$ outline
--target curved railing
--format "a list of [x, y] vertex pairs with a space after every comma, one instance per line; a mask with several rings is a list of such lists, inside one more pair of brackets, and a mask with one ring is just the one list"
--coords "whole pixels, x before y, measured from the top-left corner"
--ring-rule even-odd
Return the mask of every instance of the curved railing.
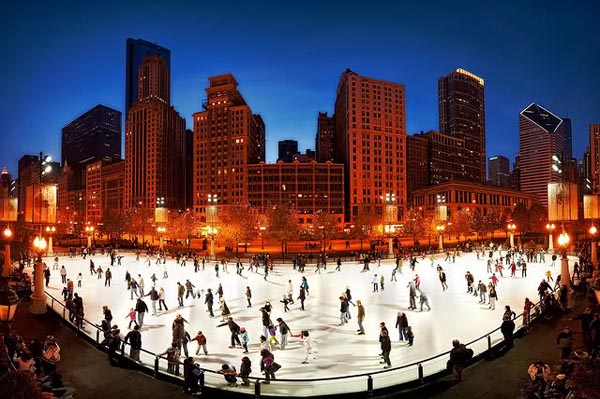
[[[321, 396], [373, 391], [404, 387], [414, 387], [448, 374], [446, 365], [451, 351], [447, 351], [419, 361], [388, 369], [350, 375], [305, 379], [278, 379], [267, 385], [263, 384], [264, 378], [253, 376], [247, 378], [255, 383], [253, 391], [246, 387], [231, 388], [226, 386], [223, 375], [212, 370], [204, 369], [199, 381], [201, 387], [230, 390], [258, 397], [265, 396], [279, 396], [292, 397]], [[47, 305], [82, 336], [102, 349], [103, 333], [99, 326], [84, 318], [82, 322], [83, 329], [69, 321], [65, 303], [46, 292]], [[140, 361], [136, 363], [146, 372], [162, 378], [182, 383], [183, 364], [179, 363], [179, 376], [167, 372], [168, 363], [166, 358], [149, 351], [142, 349], [140, 353]], [[489, 354], [498, 345], [504, 341], [499, 327], [465, 344], [474, 351], [473, 362]], [[541, 315], [541, 301], [532, 306], [531, 318], [532, 322]], [[126, 344], [122, 343], [118, 355], [134, 363], [126, 354]], [[523, 317], [522, 313], [513, 320], [517, 324]], [[521, 322], [515, 334], [524, 327]]]

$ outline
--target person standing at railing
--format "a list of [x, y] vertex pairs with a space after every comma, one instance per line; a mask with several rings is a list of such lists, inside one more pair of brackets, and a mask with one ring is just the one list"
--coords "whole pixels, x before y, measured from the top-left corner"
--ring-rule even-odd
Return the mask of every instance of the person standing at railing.
[[530, 328], [531, 320], [531, 310], [534, 305], [526, 296], [524, 304], [523, 319], [523, 327], [525, 328], [526, 332], [529, 332]]
[[130, 358], [135, 361], [140, 362], [140, 352], [142, 345], [142, 338], [140, 330], [140, 326], [136, 325], [133, 330], [127, 333], [123, 341], [130, 344]]
[[177, 342], [173, 342], [169, 348], [162, 353], [158, 354], [159, 357], [166, 355], [167, 360], [168, 364], [167, 372], [175, 375], [179, 375], [179, 364], [180, 352], [177, 346]]
[[448, 362], [448, 366], [451, 370], [453, 374], [456, 381], [462, 381], [462, 372], [465, 365], [467, 361], [467, 350], [465, 346], [459, 342], [460, 341], [456, 339], [452, 341], [453, 348], [450, 352], [450, 359]]

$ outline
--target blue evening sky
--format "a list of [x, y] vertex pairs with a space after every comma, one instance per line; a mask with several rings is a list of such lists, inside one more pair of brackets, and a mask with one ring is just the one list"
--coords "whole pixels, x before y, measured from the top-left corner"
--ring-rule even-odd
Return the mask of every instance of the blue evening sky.
[[61, 127], [98, 103], [124, 111], [125, 40], [129, 37], [149, 40], [172, 50], [171, 71], [172, 103], [191, 127], [191, 114], [200, 110], [209, 76], [232, 72], [240, 84], [240, 90], [253, 111], [262, 115], [266, 124], [268, 162], [277, 159], [277, 140], [298, 139], [300, 149], [314, 148], [317, 112], [332, 112], [339, 76], [347, 68], [366, 76], [405, 84], [408, 134], [438, 128], [437, 79], [460, 66], [486, 79], [487, 156], [502, 154], [513, 160], [518, 150], [518, 113], [531, 102], [536, 101], [558, 115], [573, 118], [573, 153], [579, 160], [588, 144], [588, 124], [600, 121], [600, 3], [593, 1], [385, 1], [188, 1], [55, 1], [8, 2], [0, 13], [0, 89], [2, 94], [0, 166], [7, 166], [15, 178], [17, 161], [23, 154], [49, 153], [60, 160]]

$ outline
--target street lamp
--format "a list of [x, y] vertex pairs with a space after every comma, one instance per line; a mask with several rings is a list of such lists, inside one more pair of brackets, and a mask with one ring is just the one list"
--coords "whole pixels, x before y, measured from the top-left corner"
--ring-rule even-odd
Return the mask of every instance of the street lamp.
[[47, 226], [45, 230], [49, 238], [48, 243], [48, 254], [53, 255], [53, 239], [52, 237], [53, 235], [56, 231], [56, 227], [54, 226]]
[[589, 230], [590, 235], [592, 236], [591, 243], [591, 260], [593, 268], [593, 277], [592, 281], [594, 281], [597, 276], [598, 265], [597, 256], [597, 243], [595, 240], [595, 236], [598, 230], [597, 229], [594, 225], [592, 225]]
[[157, 229], [158, 234], [159, 232], [159, 250], [162, 251], [163, 249], [163, 236], [166, 231], [166, 227], [162, 226], [158, 226]]
[[567, 254], [567, 249], [570, 241], [570, 237], [567, 233], [563, 231], [558, 238], [558, 242], [561, 249], [562, 256], [561, 261], [561, 278], [560, 283], [566, 287], [567, 291], [567, 301], [566, 306], [568, 310], [572, 307], [572, 303], [571, 282]]
[[513, 248], [514, 248], [514, 232], [516, 229], [516, 225], [513, 223], [509, 223], [507, 226], [510, 236], [510, 247]]
[[34, 249], [38, 256], [34, 265], [34, 290], [31, 296], [32, 302], [28, 312], [35, 314], [46, 314], [46, 301], [44, 291], [44, 278], [43, 271], [44, 265], [42, 261], [42, 255], [47, 248], [47, 244], [45, 238], [39, 236], [35, 238], [33, 243]]
[[87, 234], [87, 247], [88, 249], [91, 248], [92, 242], [92, 237], [94, 233], [94, 226], [90, 225], [88, 225], [85, 227], [85, 231]]
[[207, 231], [210, 237], [211, 237], [210, 256], [211, 260], [216, 260], [215, 247], [215, 238], [218, 231], [216, 227], [210, 226]]
[[553, 232], [555, 229], [555, 225], [552, 223], [548, 223], [546, 226], [547, 231], [548, 229], [549, 235], [548, 253], [552, 253], [554, 252], [553, 239]]
[[436, 226], [436, 230], [438, 233], [438, 248], [440, 252], [443, 252], [443, 236], [445, 228], [445, 225], [438, 225]]
[[395, 197], [395, 193], [385, 193], [386, 207], [386, 213], [387, 213], [386, 217], [388, 225], [387, 231], [388, 235], [388, 254], [393, 254], [393, 250], [392, 227], [392, 222], [396, 222], [393, 219], [394, 215]]
[[12, 240], [13, 232], [8, 226], [3, 232], [3, 237], [5, 241], [5, 256], [2, 277], [9, 277], [10, 273], [11, 265], [11, 248], [10, 241]]

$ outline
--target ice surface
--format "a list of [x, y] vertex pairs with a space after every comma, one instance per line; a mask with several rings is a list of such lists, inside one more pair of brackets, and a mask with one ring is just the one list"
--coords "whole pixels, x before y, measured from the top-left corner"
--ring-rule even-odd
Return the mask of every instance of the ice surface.
[[[466, 293], [465, 272], [471, 271], [477, 284], [478, 280], [489, 281], [484, 258], [479, 261], [474, 253], [458, 256], [455, 263], [445, 262], [443, 255], [436, 255], [433, 268], [428, 258], [420, 258], [414, 273], [404, 261], [403, 274], [397, 274], [397, 282], [391, 282], [393, 259], [372, 263], [370, 272], [362, 272], [362, 262], [344, 262], [340, 272], [335, 271], [335, 260], [329, 259], [327, 270], [316, 274], [314, 265], [308, 265], [304, 274], [294, 271], [290, 263], [276, 266], [265, 282], [262, 272], [248, 272], [247, 262], [242, 277], [236, 274], [235, 263], [229, 263], [227, 272], [221, 271], [218, 279], [215, 274], [213, 261], [207, 263], [205, 270], [194, 273], [193, 262], [188, 261], [186, 267], [177, 266], [172, 258], [167, 260], [168, 279], [163, 279], [163, 265], [157, 266], [153, 258], [149, 267], [143, 255], [138, 262], [133, 254], [125, 254], [121, 266], [110, 267], [108, 256], [94, 255], [95, 267], [110, 268], [113, 274], [112, 287], [104, 287], [104, 280], [89, 274], [89, 259], [60, 257], [59, 264], [65, 265], [69, 278], [75, 281], [79, 271], [84, 276], [82, 287], [74, 290], [83, 298], [86, 319], [99, 324], [102, 319], [102, 306], [107, 305], [113, 312], [113, 324], [118, 324], [124, 336], [127, 331], [127, 312], [135, 303], [126, 287], [125, 274], [128, 270], [133, 277], [143, 276], [146, 294], [152, 285], [150, 278], [153, 272], [158, 279], [156, 286], [165, 288], [168, 309], [154, 316], [148, 313], [142, 330], [143, 348], [156, 353], [164, 352], [171, 342], [171, 325], [176, 315], [180, 314], [190, 322], [185, 327], [192, 337], [201, 329], [207, 338], [208, 355], [194, 356], [204, 369], [218, 370], [223, 363], [233, 364], [239, 370], [243, 348], [230, 349], [230, 333], [227, 326], [222, 326], [216, 291], [218, 283], [222, 283], [226, 301], [236, 322], [247, 329], [250, 337], [249, 356], [253, 364], [253, 376], [260, 376], [259, 336], [263, 334], [260, 309], [268, 299], [273, 305], [271, 319], [284, 318], [294, 334], [307, 329], [314, 339], [318, 353], [304, 365], [304, 350], [297, 338], [290, 338], [286, 350], [273, 350], [276, 362], [283, 366], [276, 376], [283, 379], [320, 378], [380, 371], [379, 322], [386, 322], [392, 339], [391, 361], [393, 367], [415, 362], [449, 350], [453, 339], [468, 342], [500, 326], [504, 305], [509, 305], [518, 315], [522, 310], [525, 296], [537, 303], [537, 288], [546, 270], [551, 269], [554, 277], [560, 273], [560, 261], [552, 268], [550, 256], [546, 255], [546, 264], [528, 262], [528, 278], [522, 278], [520, 269], [516, 278], [506, 277], [511, 274], [506, 268], [497, 288], [499, 300], [494, 311], [478, 303], [479, 298]], [[356, 307], [350, 305], [351, 321], [340, 327], [339, 297], [348, 285], [351, 290], [353, 303], [360, 298], [366, 310], [365, 335], [357, 335]], [[203, 293], [210, 287], [215, 295], [215, 318], [209, 317], [203, 298], [185, 299], [183, 308], [177, 308], [177, 282], [184, 283], [187, 278]], [[417, 273], [421, 279], [421, 290], [428, 294], [431, 312], [407, 311], [409, 301], [407, 283]], [[295, 300], [298, 295], [302, 275], [306, 276], [310, 287], [304, 311], [299, 310], [299, 300], [290, 306], [291, 311], [284, 313], [281, 300], [286, 291], [287, 281], [292, 279]], [[399, 310], [404, 310], [415, 335], [414, 346], [398, 341], [398, 332], [395, 327], [396, 315]], [[63, 285], [58, 270], [51, 270], [52, 274], [47, 292], [59, 299]], [[385, 276], [385, 290], [371, 292], [374, 273]], [[438, 264], [445, 269], [449, 289], [443, 292], [435, 269]], [[398, 373], [392, 383], [416, 378], [416, 367]], [[444, 368], [446, 359], [424, 365], [426, 374]], [[248, 285], [253, 292], [252, 307], [248, 309], [244, 291]], [[376, 387], [390, 384], [384, 374], [374, 378]], [[314, 394], [314, 386], [304, 385], [305, 395]], [[188, 345], [190, 354], [194, 355], [197, 347], [195, 342]], [[46, 263], [52, 269], [52, 258], [45, 258]], [[146, 296], [145, 301], [151, 311], [151, 300]], [[493, 337], [494, 342], [502, 338], [498, 332]], [[348, 380], [348, 391], [352, 390], [353, 381]], [[264, 389], [275, 389], [276, 384]], [[483, 340], [480, 349], [486, 349]]]

